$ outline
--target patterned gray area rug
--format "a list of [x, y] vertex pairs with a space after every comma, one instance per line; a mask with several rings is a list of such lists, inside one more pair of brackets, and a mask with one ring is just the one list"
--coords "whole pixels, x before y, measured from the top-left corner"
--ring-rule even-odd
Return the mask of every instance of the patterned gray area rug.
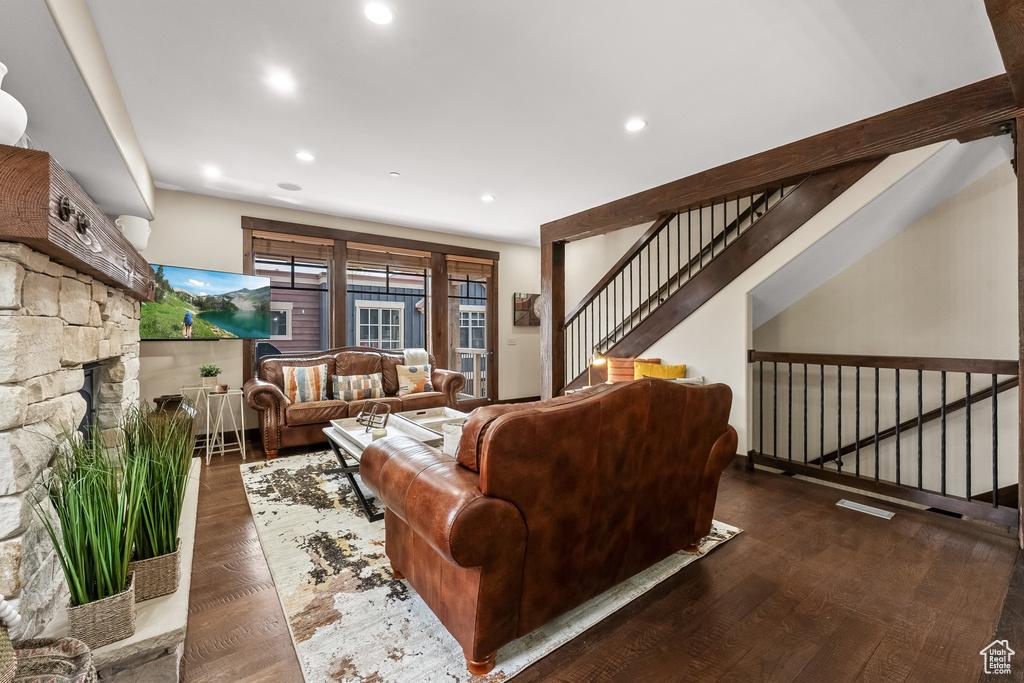
[[384, 552], [384, 522], [367, 523], [344, 475], [324, 473], [338, 464], [331, 454], [325, 452], [242, 465], [242, 477], [262, 547], [272, 573], [307, 682], [398, 683], [484, 683], [507, 680], [741, 531], [716, 520], [711, 534], [702, 542], [699, 554], [678, 553], [500, 650], [494, 671], [474, 678], [466, 671], [463, 650], [406, 582], [394, 579]]

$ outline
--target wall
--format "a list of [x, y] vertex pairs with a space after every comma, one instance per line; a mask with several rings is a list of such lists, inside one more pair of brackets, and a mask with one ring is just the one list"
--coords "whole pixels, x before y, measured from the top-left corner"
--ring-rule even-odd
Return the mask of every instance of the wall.
[[[166, 190], [157, 190], [157, 219], [152, 222], [152, 235], [143, 256], [152, 263], [241, 272], [242, 260], [241, 216], [245, 215], [312, 225], [479, 248], [500, 252], [498, 309], [499, 398], [506, 399], [540, 395], [539, 328], [512, 327], [512, 292], [540, 292], [540, 261], [538, 248], [464, 237], [340, 217]], [[150, 400], [157, 396], [180, 391], [180, 387], [198, 385], [198, 365], [215, 362], [224, 369], [220, 380], [234, 388], [242, 385], [242, 341], [222, 340], [206, 342], [143, 342], [141, 346], [141, 396]], [[256, 425], [255, 414], [250, 412], [246, 419], [249, 427]]]
[[1001, 165], [754, 331], [754, 349], [776, 351], [1012, 359], [1017, 356], [1016, 221], [1016, 177], [1008, 163]]
[[845, 220], [940, 149], [942, 144], [908, 152], [888, 158], [759, 261], [728, 285], [708, 302], [639, 356], [662, 358], [665, 364], [687, 363], [689, 375], [706, 376], [712, 381], [728, 384], [733, 390], [733, 405], [730, 421], [739, 433], [738, 452], [746, 452], [748, 445], [748, 428], [752, 403], [749, 399], [749, 371], [746, 354], [752, 340], [749, 292], [767, 277]]
[[619, 259], [627, 252], [651, 224], [642, 224], [607, 234], [567, 243], [565, 249], [565, 299], [566, 313], [570, 312]]

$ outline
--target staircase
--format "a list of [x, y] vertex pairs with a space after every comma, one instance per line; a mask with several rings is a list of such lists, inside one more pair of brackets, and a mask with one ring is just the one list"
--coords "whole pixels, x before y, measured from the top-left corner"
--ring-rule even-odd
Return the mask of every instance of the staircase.
[[686, 208], [660, 216], [566, 317], [562, 328], [565, 358], [566, 388], [585, 386], [590, 359], [595, 351], [610, 357], [630, 357], [644, 351], [832, 201], [879, 163], [877, 159], [862, 161], [810, 175], [791, 183], [782, 183]]

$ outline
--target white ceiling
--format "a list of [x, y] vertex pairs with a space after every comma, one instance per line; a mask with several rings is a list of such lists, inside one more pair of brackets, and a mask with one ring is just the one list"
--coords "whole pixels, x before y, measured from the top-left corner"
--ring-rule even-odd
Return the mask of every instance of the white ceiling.
[[[384, 28], [365, 20], [362, 0], [178, 0], [172, 2], [88, 1], [157, 186], [286, 206], [289, 199], [307, 210], [537, 245], [540, 224], [697, 172], [1004, 72], [982, 0], [775, 0], [726, 0], [702, 3], [680, 0], [489, 0], [387, 0], [397, 13], [397, 22]], [[269, 91], [262, 80], [270, 65], [290, 69], [299, 86], [290, 98]], [[622, 123], [633, 115], [650, 121], [647, 130], [626, 133]], [[222, 168], [223, 178], [209, 181], [201, 172], [205, 164]], [[292, 156], [300, 148], [317, 154], [316, 162], [303, 163]], [[277, 189], [281, 182], [301, 184], [299, 193]]]

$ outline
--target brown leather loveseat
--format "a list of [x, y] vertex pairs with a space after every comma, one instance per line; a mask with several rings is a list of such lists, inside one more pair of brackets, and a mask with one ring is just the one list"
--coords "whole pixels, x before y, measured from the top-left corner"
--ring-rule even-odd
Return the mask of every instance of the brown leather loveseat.
[[[260, 413], [260, 430], [267, 459], [275, 458], [280, 448], [326, 443], [322, 429], [329, 426], [330, 420], [356, 416], [366, 400], [346, 402], [333, 396], [331, 375], [364, 375], [381, 373], [385, 397], [369, 400], [390, 405], [392, 412], [457, 405], [457, 395], [467, 381], [462, 373], [437, 369], [434, 355], [429, 355], [433, 391], [415, 393], [398, 396], [399, 384], [397, 366], [406, 364], [404, 350], [382, 350], [364, 347], [345, 347], [304, 354], [286, 354], [261, 358], [254, 378], [245, 383], [244, 391], [248, 404]], [[306, 367], [327, 364], [327, 400], [291, 404], [284, 392], [284, 367]]]
[[470, 673], [480, 674], [492, 670], [498, 649], [679, 550], [693, 550], [710, 531], [720, 476], [737, 451], [737, 434], [728, 423], [732, 394], [728, 385], [687, 386], [656, 378], [598, 387], [544, 402], [491, 406], [475, 410], [465, 424], [456, 458], [406, 437], [386, 438], [366, 448], [361, 460], [361, 477], [385, 504], [386, 551], [398, 579], [405, 577], [463, 648]]

